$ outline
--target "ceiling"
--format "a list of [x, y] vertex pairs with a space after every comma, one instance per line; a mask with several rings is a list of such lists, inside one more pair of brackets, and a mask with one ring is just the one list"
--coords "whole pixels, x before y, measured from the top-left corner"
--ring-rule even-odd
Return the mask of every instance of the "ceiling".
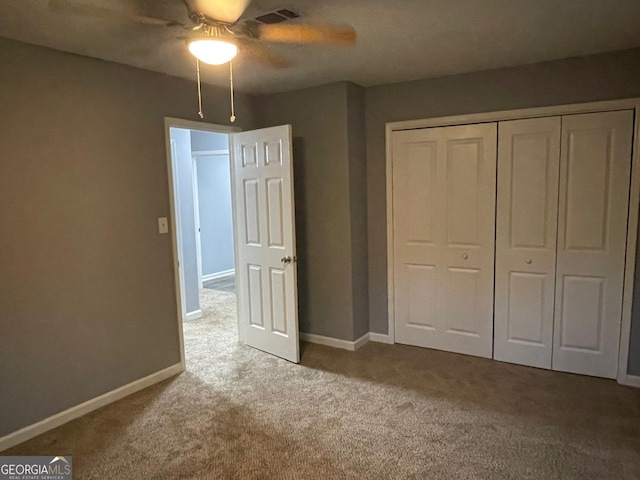
[[[358, 31], [358, 43], [352, 47], [334, 46], [272, 44], [271, 49], [293, 61], [294, 66], [284, 69], [268, 68], [241, 55], [234, 62], [234, 79], [237, 90], [252, 93], [270, 93], [345, 80], [368, 86], [511, 66], [636, 47], [640, 47], [640, 0], [285, 0], [254, 0], [242, 18], [252, 17], [277, 8], [290, 8], [309, 20], [351, 24]], [[178, 36], [183, 33], [182, 29], [141, 25], [126, 22], [56, 13], [49, 10], [47, 0], [1, 0], [0, 36], [191, 79], [195, 78], [195, 62]], [[188, 22], [183, 0], [78, 0], [90, 4], [128, 8], [140, 14]], [[203, 66], [203, 82], [221, 86], [228, 86], [228, 66]]]

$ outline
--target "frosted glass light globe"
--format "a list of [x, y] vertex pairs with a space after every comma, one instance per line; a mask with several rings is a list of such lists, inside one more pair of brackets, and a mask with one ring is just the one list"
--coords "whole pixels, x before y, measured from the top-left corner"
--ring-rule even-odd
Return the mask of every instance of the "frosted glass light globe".
[[237, 55], [238, 50], [236, 45], [225, 41], [211, 38], [205, 38], [191, 41], [188, 46], [190, 52], [202, 62], [213, 65], [220, 65], [230, 61]]

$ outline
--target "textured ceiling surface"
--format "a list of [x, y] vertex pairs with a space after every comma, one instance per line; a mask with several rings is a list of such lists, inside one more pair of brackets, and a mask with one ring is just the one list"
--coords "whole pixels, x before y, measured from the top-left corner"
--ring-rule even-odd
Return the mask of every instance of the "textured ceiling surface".
[[[234, 62], [235, 88], [250, 93], [268, 93], [345, 80], [368, 86], [524, 64], [636, 47], [640, 47], [640, 0], [632, 0], [288, 0], [253, 0], [242, 18], [249, 18], [277, 8], [291, 8], [302, 15], [302, 20], [343, 23], [351, 24], [358, 32], [358, 44], [349, 47], [335, 46], [272, 44], [270, 49], [294, 62], [288, 69], [268, 68], [241, 54]], [[181, 29], [142, 25], [124, 21], [56, 13], [49, 9], [47, 0], [0, 0], [0, 36], [88, 56], [191, 79], [195, 78], [195, 61], [179, 38], [185, 32]], [[125, 9], [140, 14], [188, 22], [183, 0], [76, 0], [89, 4]], [[203, 82], [221, 86], [228, 85], [228, 66], [203, 66]]]

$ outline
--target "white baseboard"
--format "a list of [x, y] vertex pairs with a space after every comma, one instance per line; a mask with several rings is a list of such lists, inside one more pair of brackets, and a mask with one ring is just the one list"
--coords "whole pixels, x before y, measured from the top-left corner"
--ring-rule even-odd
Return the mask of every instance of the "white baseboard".
[[619, 381], [620, 384], [633, 387], [640, 388], [640, 376], [636, 376], [628, 374], [620, 380]]
[[41, 434], [89, 413], [132, 394], [183, 372], [185, 367], [179, 363], [162, 370], [94, 398], [28, 426], [0, 438], [0, 452], [26, 441]]
[[300, 339], [309, 342], [351, 351], [355, 351], [364, 345], [369, 342], [369, 333], [366, 334], [354, 341], [350, 341], [319, 335], [300, 332]]
[[218, 272], [212, 274], [204, 275], [202, 277], [202, 281], [204, 282], [216, 279], [222, 278], [236, 274], [235, 273], [235, 269], [229, 269], [229, 270]]
[[393, 344], [389, 335], [387, 334], [382, 334], [378, 333], [370, 332], [370, 341], [373, 342], [388, 344]]
[[195, 320], [202, 317], [203, 313], [201, 309], [195, 311], [187, 313], [185, 316], [185, 321]]
[[370, 340], [370, 335], [371, 334], [367, 333], [362, 336], [354, 341], [354, 350], [357, 350], [368, 343]]

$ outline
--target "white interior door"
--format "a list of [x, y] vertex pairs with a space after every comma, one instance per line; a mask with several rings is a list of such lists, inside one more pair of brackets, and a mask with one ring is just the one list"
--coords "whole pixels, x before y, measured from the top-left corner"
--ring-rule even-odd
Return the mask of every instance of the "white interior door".
[[552, 360], [556, 263], [556, 246], [561, 116], [500, 122], [498, 146], [498, 183], [497, 196], [494, 359], [503, 361], [550, 369]]
[[492, 358], [496, 162], [497, 127], [495, 123], [394, 132], [392, 136], [393, 166], [394, 294], [395, 338], [396, 342]]
[[616, 378], [619, 346], [631, 159], [633, 111], [621, 111], [567, 116], [562, 117], [562, 132], [555, 319], [552, 369], [610, 378]]
[[299, 362], [299, 334], [298, 329], [295, 236], [291, 137], [291, 125], [270, 128], [233, 134], [231, 138], [233, 146], [234, 187], [236, 222], [237, 267], [236, 271], [239, 321], [246, 344], [294, 362]]

